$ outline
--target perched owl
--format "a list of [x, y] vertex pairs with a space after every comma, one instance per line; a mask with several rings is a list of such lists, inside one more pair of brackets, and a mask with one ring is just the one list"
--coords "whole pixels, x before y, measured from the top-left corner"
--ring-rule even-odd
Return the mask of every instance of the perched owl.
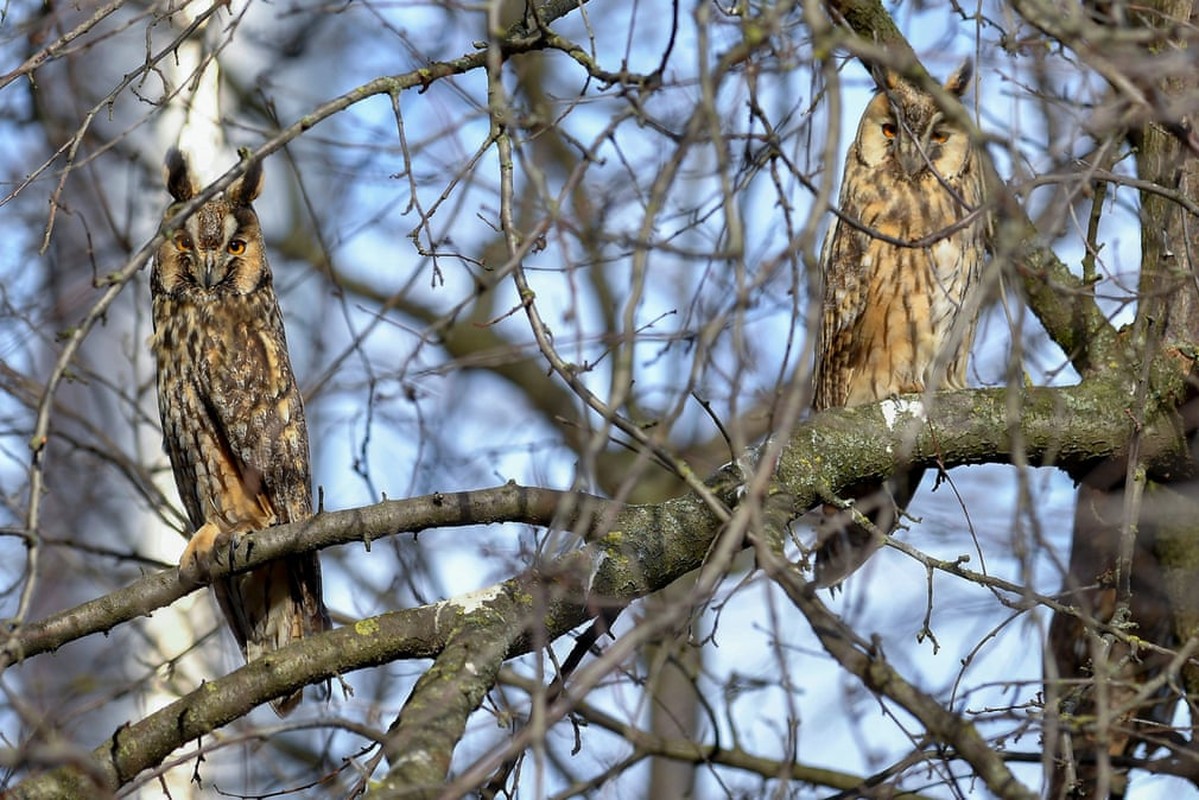
[[[827, 235], [821, 257], [823, 283], [822, 322], [816, 355], [814, 410], [876, 402], [894, 395], [964, 387], [966, 366], [978, 310], [977, 290], [984, 260], [984, 188], [978, 156], [967, 131], [947, 116], [930, 95], [890, 72], [863, 114], [856, 136], [847, 153], [837, 218]], [[819, 527], [815, 577], [818, 585], [831, 587], [859, 566], [876, 548], [868, 531], [852, 523], [847, 512], [829, 509]], [[880, 484], [853, 486], [846, 495], [885, 533], [894, 529], [898, 509], [908, 504], [923, 471], [913, 470]], [[945, 90], [960, 98], [969, 84], [973, 68], [967, 61], [946, 81]]]
[[[301, 396], [292, 373], [282, 319], [258, 221], [251, 204], [262, 188], [262, 164], [254, 161], [240, 180], [199, 208], [159, 248], [151, 274], [154, 335], [152, 339], [164, 441], [179, 493], [195, 531], [179, 564], [183, 573], [206, 579], [216, 552], [237, 534], [306, 519], [312, 515], [308, 441]], [[215, 579], [211, 587], [247, 661], [331, 626], [323, 600], [319, 561], [316, 553], [286, 558], [247, 573]], [[197, 183], [181, 153], [172, 149], [166, 160], [167, 188], [176, 202], [166, 212], [167, 219], [197, 193]], [[271, 703], [279, 715], [289, 713], [301, 699], [301, 691]]]

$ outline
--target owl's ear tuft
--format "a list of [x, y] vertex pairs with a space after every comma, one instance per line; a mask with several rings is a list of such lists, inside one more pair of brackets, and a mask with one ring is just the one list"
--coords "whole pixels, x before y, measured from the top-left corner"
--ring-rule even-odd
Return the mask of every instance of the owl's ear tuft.
[[[258, 197], [263, 187], [264, 179], [264, 173], [261, 160], [255, 159], [249, 162], [243, 175], [229, 187], [226, 195], [233, 204], [248, 206]], [[245, 150], [242, 157], [246, 156]]]
[[172, 197], [178, 202], [186, 202], [196, 195], [196, 186], [186, 158], [178, 148], [172, 147], [167, 152], [164, 165], [164, 177], [167, 188]]
[[959, 98], [963, 96], [969, 87], [973, 73], [973, 63], [971, 59], [967, 58], [950, 76], [945, 82], [944, 87], [948, 92]]
[[874, 80], [877, 87], [884, 91], [896, 89], [902, 79], [899, 73], [889, 68], [879, 65], [875, 65], [870, 68], [871, 76]]

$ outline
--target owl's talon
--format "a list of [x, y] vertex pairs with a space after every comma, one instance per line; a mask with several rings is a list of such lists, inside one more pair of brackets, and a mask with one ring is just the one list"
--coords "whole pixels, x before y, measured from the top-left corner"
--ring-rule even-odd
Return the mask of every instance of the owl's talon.
[[195, 583], [206, 583], [210, 581], [213, 567], [220, 561], [227, 560], [227, 556], [222, 556], [221, 551], [234, 542], [230, 532], [222, 531], [215, 523], [207, 522], [196, 531], [188, 543], [181, 557], [179, 567], [182, 579]]

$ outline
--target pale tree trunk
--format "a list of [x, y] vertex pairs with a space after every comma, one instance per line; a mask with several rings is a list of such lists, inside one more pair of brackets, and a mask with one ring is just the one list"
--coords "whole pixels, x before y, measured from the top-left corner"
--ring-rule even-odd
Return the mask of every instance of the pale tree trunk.
[[[92, 301], [91, 281], [109, 265], [120, 263], [154, 233], [168, 200], [161, 181], [161, 162], [167, 148], [177, 143], [191, 154], [205, 183], [237, 162], [221, 128], [219, 49], [225, 24], [244, 10], [241, 4], [202, 2], [178, 4], [172, 14], [155, 7], [128, 12], [147, 16], [108, 49], [81, 48], [78, 54], [39, 71], [36, 98], [43, 121], [59, 144], [78, 134], [91, 102], [103, 107], [103, 95], [120, 80], [112, 65], [136, 64], [147, 43], [144, 27], [150, 28], [150, 52], [161, 51], [193, 23], [198, 28], [160, 61], [141, 89], [163, 111], [139, 128], [145, 110], [122, 102], [98, 114], [70, 162], [49, 245], [53, 269], [45, 277], [58, 330], [74, 325]], [[185, 519], [162, 506], [178, 507], [178, 497], [162, 445], [149, 340], [148, 293], [144, 280], [123, 293], [101, 325], [87, 339], [73, 369], [91, 371], [92, 379], [65, 386], [58, 392], [51, 429], [76, 433], [51, 442], [46, 458], [55, 461], [56, 479], [40, 502], [46, 530], [75, 530], [75, 545], [109, 548], [165, 565], [174, 564], [183, 550]], [[74, 718], [75, 723], [105, 730], [159, 709], [209, 678], [225, 673], [232, 662], [206, 592], [198, 592], [156, 612], [135, 629], [112, 633], [124, 641], [82, 642], [65, 653], [58, 669], [23, 676], [38, 692], [40, 711], [47, 719]], [[110, 558], [68, 548], [42, 549], [36, 569], [33, 618], [105, 593], [123, 580], [104, 574]], [[141, 478], [152, 501], [145, 503], [115, 471], [94, 469], [86, 444], [107, 433], [133, 463], [146, 465]], [[148, 796], [199, 797], [204, 792], [193, 780], [193, 763], [169, 769], [144, 793]], [[75, 717], [76, 688], [99, 680], [120, 700]], [[105, 159], [88, 166], [88, 155], [110, 146], [128, 153], [126, 173], [101, 172]], [[80, 7], [76, 14], [57, 18], [55, 33], [77, 26], [94, 10]], [[107, 382], [116, 385], [127, 403], [115, 406]], [[86, 496], [67, 495], [68, 484], [88, 492]], [[210, 762], [230, 759], [227, 751], [206, 757]], [[52, 369], [54, 349], [45, 353], [46, 371]]]
[[[150, 156], [159, 158], [175, 145], [187, 155], [200, 181], [207, 184], [236, 162], [236, 154], [226, 141], [222, 127], [221, 58], [222, 24], [227, 15], [217, 15], [202, 23], [197, 33], [175, 49], [175, 57], [164, 61], [162, 73], [170, 95], [164, 113], [156, 118], [153, 131], [158, 145]], [[147, 624], [147, 636], [174, 659], [188, 651], [205, 631], [216, 629], [215, 639], [219, 646], [198, 648], [186, 660], [194, 671], [188, 678], [227, 673], [230, 662], [228, 641], [208, 591], [191, 594], [186, 602], [174, 604]], [[157, 557], [169, 563], [177, 562], [183, 543], [175, 531], [164, 528], [160, 519], [142, 519]], [[194, 763], [185, 763], [164, 772], [161, 780], [171, 797], [203, 797], [205, 792], [194, 779]], [[161, 445], [161, 430], [143, 428], [150, 448], [158, 442], [157, 482], [166, 497], [177, 498], [173, 477]], [[163, 32], [170, 36], [196, 22], [198, 15], [212, 5], [205, 0], [185, 6], [171, 18], [171, 25]], [[179, 695], [168, 686], [155, 687], [142, 701], [149, 712], [173, 702]], [[216, 763], [209, 767], [219, 769], [222, 762], [238, 763], [238, 750], [234, 749], [215, 753]], [[138, 361], [147, 374], [139, 377], [139, 384], [155, 381], [152, 359]], [[166, 199], [152, 182], [150, 194], [165, 208]], [[243, 11], [243, 2], [229, 3], [228, 11], [235, 15]], [[157, 419], [157, 403], [152, 401], [146, 415]], [[142, 794], [157, 795], [161, 788], [152, 784]]]

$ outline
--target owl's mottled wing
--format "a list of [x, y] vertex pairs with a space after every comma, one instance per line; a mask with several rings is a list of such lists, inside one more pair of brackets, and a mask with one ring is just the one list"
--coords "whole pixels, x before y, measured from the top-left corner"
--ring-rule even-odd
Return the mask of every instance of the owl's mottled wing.
[[[279, 306], [273, 301], [247, 304], [248, 319], [225, 320], [224, 341], [216, 346], [229, 348], [223, 356], [213, 358], [199, 370], [207, 385], [206, 404], [215, 429], [220, 431], [224, 446], [251, 494], [273, 514], [275, 525], [299, 521], [312, 515], [308, 442], [301, 397], [292, 374]], [[267, 320], [252, 318], [259, 313], [267, 313]]]
[[846, 405], [853, 372], [864, 360], [860, 351], [862, 338], [859, 329], [866, 310], [868, 289], [866, 282], [868, 265], [864, 263], [870, 244], [869, 234], [837, 218], [827, 236], [821, 257], [823, 292], [822, 317], [815, 370], [814, 407], [817, 411]]
[[[227, 321], [222, 344], [238, 348], [222, 358], [213, 358], [199, 373], [207, 384], [204, 405], [220, 442], [219, 453], [226, 459], [225, 467], [264, 514], [259, 524], [282, 524], [301, 521], [311, 516], [309, 450], [301, 397], [288, 360], [281, 315], [272, 296], [268, 304], [266, 324], [252, 317]], [[214, 582], [215, 594], [248, 661], [310, 634], [331, 627], [323, 603], [319, 560], [315, 552], [284, 558], [249, 573], [232, 576]], [[283, 714], [300, 701], [298, 692], [276, 706]], [[234, 479], [223, 482], [233, 487]]]

